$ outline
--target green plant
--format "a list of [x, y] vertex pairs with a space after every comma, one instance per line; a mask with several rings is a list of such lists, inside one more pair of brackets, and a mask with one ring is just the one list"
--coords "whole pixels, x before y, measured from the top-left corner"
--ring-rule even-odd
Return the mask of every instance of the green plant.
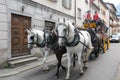
[[10, 68], [11, 65], [8, 63], [7, 62], [4, 66], [4, 68]]

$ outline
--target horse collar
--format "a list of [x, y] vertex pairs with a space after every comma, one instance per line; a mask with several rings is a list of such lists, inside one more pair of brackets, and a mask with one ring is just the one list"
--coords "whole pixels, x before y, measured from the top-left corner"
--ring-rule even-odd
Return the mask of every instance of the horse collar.
[[45, 46], [45, 41], [43, 39], [42, 43], [39, 44], [38, 41], [38, 37], [37, 40], [37, 44], [36, 45], [41, 48]]
[[79, 32], [76, 31], [76, 29], [75, 29], [75, 33], [74, 38], [72, 42], [67, 42], [66, 40], [66, 46], [68, 47], [72, 47], [76, 46], [79, 42], [80, 39]]
[[37, 44], [37, 46], [41, 48], [45, 46], [44, 40], [41, 44]]

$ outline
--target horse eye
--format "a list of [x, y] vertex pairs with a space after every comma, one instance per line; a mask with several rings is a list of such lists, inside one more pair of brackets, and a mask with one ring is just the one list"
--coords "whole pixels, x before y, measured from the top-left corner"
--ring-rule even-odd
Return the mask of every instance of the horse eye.
[[66, 31], [66, 29], [63, 30]]
[[33, 40], [34, 38], [35, 37], [31, 36], [30, 39]]
[[58, 30], [56, 30], [56, 33], [58, 33]]

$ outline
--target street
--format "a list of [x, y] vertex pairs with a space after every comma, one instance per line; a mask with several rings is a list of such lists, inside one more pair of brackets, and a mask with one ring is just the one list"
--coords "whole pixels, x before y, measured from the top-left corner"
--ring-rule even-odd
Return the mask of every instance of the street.
[[[100, 54], [100, 56], [96, 59], [89, 62], [89, 66], [87, 70], [85, 72], [83, 76], [80, 76], [79, 70], [77, 65], [75, 68], [71, 67], [70, 80], [115, 80], [117, 73], [117, 68], [120, 62], [120, 55], [119, 51], [120, 47], [120, 43], [111, 43], [111, 46], [109, 50], [104, 54]], [[1, 80], [58, 80], [55, 77], [56, 69], [55, 65], [50, 65], [50, 70], [48, 71], [43, 71], [43, 68], [42, 67], [38, 67], [27, 71], [16, 75], [5, 78], [0, 79]], [[59, 80], [64, 80], [64, 79], [66, 75], [66, 71], [63, 71], [61, 68], [60, 71], [60, 76]], [[67, 67], [66, 62], [67, 61], [63, 62], [63, 65]]]

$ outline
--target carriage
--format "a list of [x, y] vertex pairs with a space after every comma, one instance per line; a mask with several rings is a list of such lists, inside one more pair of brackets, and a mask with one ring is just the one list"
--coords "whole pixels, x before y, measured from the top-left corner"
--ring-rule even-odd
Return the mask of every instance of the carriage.
[[107, 36], [107, 31], [108, 29], [105, 24], [104, 20], [98, 20], [100, 21], [95, 22], [97, 21], [84, 21], [83, 25], [85, 29], [89, 29], [87, 28], [95, 30], [95, 32], [99, 37], [99, 38], [101, 41], [100, 50], [103, 51], [104, 54], [108, 48], [109, 50], [110, 46], [110, 38], [108, 34]]

